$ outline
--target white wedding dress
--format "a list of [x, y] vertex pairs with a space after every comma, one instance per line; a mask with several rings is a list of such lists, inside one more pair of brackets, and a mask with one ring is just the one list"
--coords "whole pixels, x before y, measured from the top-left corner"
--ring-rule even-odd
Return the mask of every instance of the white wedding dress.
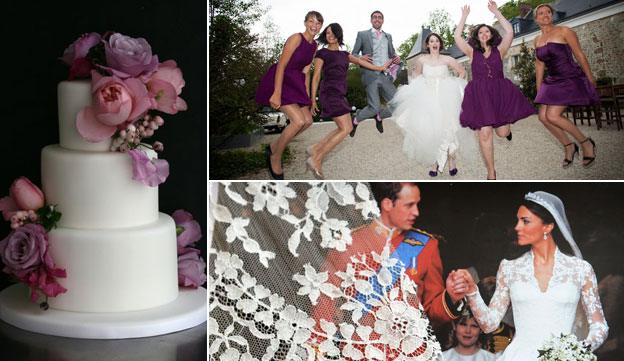
[[435, 65], [423, 64], [422, 74], [399, 88], [390, 103], [394, 120], [404, 134], [403, 150], [409, 158], [428, 166], [437, 162], [441, 171], [444, 167], [448, 154], [453, 155], [461, 148], [462, 159], [467, 155], [475, 157], [478, 153], [475, 136], [472, 131], [460, 126], [459, 119], [464, 88], [466, 84], [465, 80], [450, 75], [447, 65]]
[[608, 328], [599, 298], [596, 277], [592, 267], [588, 262], [572, 256], [565, 255], [556, 248], [553, 273], [545, 292], [541, 291], [534, 275], [533, 254], [531, 250], [515, 260], [502, 260], [498, 271], [496, 289], [488, 307], [478, 293], [467, 297], [470, 307], [482, 330], [487, 333], [496, 329], [510, 304], [512, 305], [516, 335], [498, 361], [524, 361], [537, 360], [538, 350], [551, 335], [571, 334], [580, 297], [589, 325], [589, 332], [585, 341], [591, 345], [592, 351], [598, 348], [607, 338]]

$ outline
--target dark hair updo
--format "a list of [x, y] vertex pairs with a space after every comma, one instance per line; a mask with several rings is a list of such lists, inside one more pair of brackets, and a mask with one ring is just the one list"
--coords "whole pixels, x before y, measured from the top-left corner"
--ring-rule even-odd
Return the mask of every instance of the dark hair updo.
[[431, 37], [435, 37], [439, 40], [440, 44], [440, 51], [444, 49], [444, 42], [442, 38], [436, 33], [431, 32], [427, 37], [426, 37], [424, 46], [425, 46], [427, 54], [428, 53], [430, 53], [430, 50], [428, 46], [429, 41]]

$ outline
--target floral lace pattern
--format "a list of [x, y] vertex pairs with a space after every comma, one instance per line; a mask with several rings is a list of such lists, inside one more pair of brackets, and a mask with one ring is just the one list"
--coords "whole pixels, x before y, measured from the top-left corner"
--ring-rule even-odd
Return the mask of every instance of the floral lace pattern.
[[510, 304], [513, 306], [514, 321], [517, 334], [503, 356], [505, 360], [518, 359], [537, 359], [537, 347], [552, 335], [567, 334], [571, 333], [578, 302], [581, 300], [589, 325], [589, 333], [585, 341], [595, 350], [605, 341], [608, 331], [597, 289], [598, 284], [593, 269], [589, 263], [578, 258], [566, 255], [556, 249], [552, 276], [545, 290], [541, 290], [534, 273], [532, 250], [512, 261], [502, 260], [497, 275], [496, 289], [488, 307], [478, 293], [468, 297], [469, 304], [482, 329], [487, 333], [496, 329]]
[[[235, 247], [237, 252], [229, 252], [214, 248], [210, 250], [209, 295], [209, 354], [216, 360], [407, 360], [436, 360], [441, 350], [417, 297], [416, 285], [405, 273], [405, 266], [397, 259], [392, 257], [388, 244], [380, 254], [373, 252], [352, 255], [344, 268], [334, 272], [339, 284], [330, 282], [330, 274], [311, 259], [298, 268], [296, 260], [309, 249], [300, 245], [303, 240], [313, 243], [316, 248], [343, 251], [352, 243], [350, 222], [332, 210], [341, 207], [350, 209], [350, 216], [368, 220], [380, 214], [366, 184], [328, 183], [313, 183], [303, 192], [299, 183], [293, 187], [286, 183], [264, 183], [254, 182], [246, 185], [242, 194], [240, 184], [224, 183], [221, 197], [226, 196], [223, 202], [215, 202], [211, 208], [215, 220], [225, 225], [222, 244]], [[267, 215], [290, 235], [284, 242], [284, 250], [268, 251], [262, 239], [253, 236], [254, 222]], [[314, 312], [328, 303], [345, 317], [338, 322], [319, 316]], [[276, 277], [280, 284], [268, 285], [258, 281], [266, 275], [252, 272], [254, 261], [263, 265], [256, 269], [279, 273]], [[285, 254], [294, 260], [285, 263], [293, 268], [292, 272], [274, 267]], [[293, 201], [305, 193], [305, 212], [299, 211]], [[255, 216], [262, 211], [262, 217]], [[277, 289], [283, 286], [287, 291]]]

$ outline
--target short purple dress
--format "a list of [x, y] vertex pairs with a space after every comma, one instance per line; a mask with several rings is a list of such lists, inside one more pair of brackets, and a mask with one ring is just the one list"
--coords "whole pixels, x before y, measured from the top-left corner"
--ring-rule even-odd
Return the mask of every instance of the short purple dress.
[[546, 45], [536, 48], [536, 57], [546, 65], [548, 75], [543, 81], [535, 99], [535, 103], [551, 105], [591, 105], [599, 103], [599, 97], [595, 88], [589, 81], [578, 64], [574, 61], [571, 50], [568, 44], [548, 42]]
[[[311, 103], [305, 84], [305, 75], [302, 70], [311, 63], [317, 47], [316, 41], [309, 43], [300, 32], [301, 41], [298, 47], [296, 48], [286, 66], [282, 84], [282, 90], [281, 105], [296, 104], [303, 106], [309, 106]], [[262, 105], [270, 106], [269, 100], [273, 93], [275, 88], [274, 84], [277, 64], [273, 64], [262, 78], [256, 92], [256, 102]]]
[[347, 91], [347, 73], [349, 62], [349, 52], [345, 51], [334, 51], [324, 48], [317, 52], [316, 57], [323, 60], [322, 74], [323, 76], [319, 92], [319, 98], [322, 109], [321, 118], [336, 117], [349, 113], [351, 109], [346, 97]]
[[498, 127], [515, 122], [536, 113], [535, 109], [529, 101], [512, 82], [504, 77], [502, 60], [497, 47], [493, 47], [489, 57], [485, 58], [483, 54], [475, 48], [471, 66], [473, 79], [469, 81], [466, 87], [460, 115], [460, 124], [464, 127], [468, 127], [474, 130], [487, 126]]

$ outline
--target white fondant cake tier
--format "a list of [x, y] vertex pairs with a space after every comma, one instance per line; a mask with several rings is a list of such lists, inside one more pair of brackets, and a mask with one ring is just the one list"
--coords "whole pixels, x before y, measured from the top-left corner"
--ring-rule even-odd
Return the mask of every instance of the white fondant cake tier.
[[175, 226], [173, 219], [167, 215], [161, 213], [157, 222], [139, 227], [104, 230], [83, 230], [63, 228], [56, 228], [49, 233], [50, 252], [56, 266], [67, 271], [67, 278], [57, 278], [58, 282], [67, 289], [66, 293], [48, 299], [51, 308], [69, 311], [82, 312], [121, 312], [142, 310], [163, 305], [173, 301], [178, 296], [177, 262], [177, 248]]
[[[90, 152], [67, 150], [55, 144], [42, 148], [41, 171], [42, 187], [48, 205], [57, 205], [62, 216], [58, 226], [62, 227], [84, 229], [107, 229], [139, 226], [155, 222], [158, 218], [158, 188], [147, 186], [140, 182], [132, 179], [132, 159], [128, 154], [115, 152]], [[151, 158], [156, 156], [155, 152], [148, 150], [148, 154]]]
[[63, 81], [59, 83], [57, 88], [58, 100], [59, 134], [60, 144], [63, 148], [75, 150], [92, 151], [109, 151], [111, 144], [111, 139], [95, 143], [90, 142], [83, 139], [76, 129], [76, 115], [86, 106], [91, 105], [92, 99], [91, 86], [91, 82], [87, 80], [81, 80], [77, 81]]

